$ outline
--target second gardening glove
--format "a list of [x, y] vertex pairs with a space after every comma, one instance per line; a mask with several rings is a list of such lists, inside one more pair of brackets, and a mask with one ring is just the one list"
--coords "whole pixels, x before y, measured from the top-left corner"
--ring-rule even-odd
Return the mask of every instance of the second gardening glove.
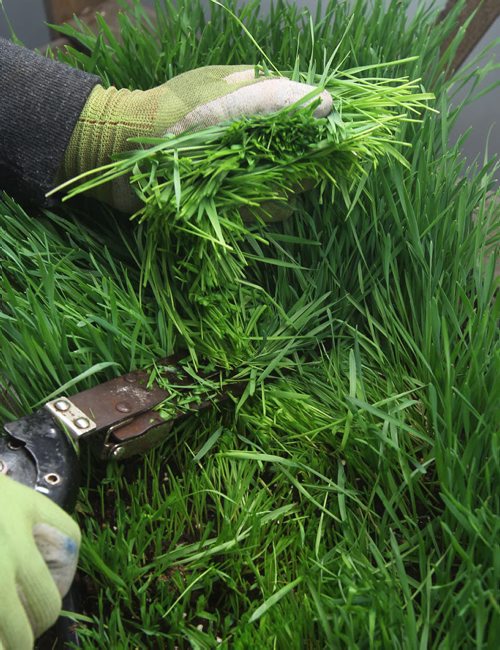
[[[147, 91], [107, 88], [97, 85], [91, 93], [73, 132], [58, 179], [63, 181], [110, 162], [112, 156], [137, 147], [127, 139], [141, 137], [160, 137], [168, 133], [179, 134], [187, 130], [198, 130], [228, 120], [250, 115], [271, 113], [299, 101], [313, 90], [312, 86], [277, 77], [255, 77], [255, 67], [241, 66], [208, 66], [180, 74], [159, 87]], [[94, 191], [95, 196], [124, 212], [131, 212], [138, 206], [126, 180], [120, 179]], [[316, 118], [328, 115], [332, 108], [332, 100], [328, 91], [320, 94], [320, 103], [315, 111]]]
[[0, 650], [30, 650], [33, 646], [34, 639], [51, 626], [59, 615], [62, 598], [70, 588], [76, 568], [80, 541], [80, 532], [76, 523], [61, 509], [46, 497], [6, 476], [0, 475]]

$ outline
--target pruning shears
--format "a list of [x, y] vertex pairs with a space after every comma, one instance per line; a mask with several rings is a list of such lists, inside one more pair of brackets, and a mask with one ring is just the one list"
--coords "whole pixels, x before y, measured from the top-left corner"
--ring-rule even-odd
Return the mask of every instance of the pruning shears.
[[[193, 395], [192, 379], [180, 363], [184, 355], [175, 355], [156, 363], [161, 370], [162, 381], [173, 388], [169, 391], [151, 379], [151, 371], [139, 370], [130, 372], [70, 396], [60, 395], [31, 414], [4, 425], [6, 436], [0, 436], [0, 472], [5, 474], [47, 496], [70, 513], [75, 506], [80, 482], [80, 473], [78, 449], [82, 441], [88, 441], [100, 458], [121, 460], [144, 453], [162, 441], [177, 421], [191, 414], [211, 407], [243, 392], [244, 383], [225, 383], [217, 372], [207, 373], [199, 377], [202, 390]], [[59, 629], [56, 633], [62, 648], [68, 641], [79, 643], [68, 619], [61, 616], [58, 623]], [[71, 590], [62, 608], [71, 611], [76, 610]], [[168, 403], [168, 409], [156, 410], [163, 403]]]
[[[236, 383], [226, 384], [218, 390], [214, 387], [220, 378], [217, 373], [203, 375], [203, 380], [207, 386], [206, 394], [197, 393], [196, 398], [189, 400], [189, 393], [192, 389], [192, 380], [179, 363], [180, 354], [158, 362], [162, 375], [162, 382], [175, 388], [175, 400], [170, 391], [150, 380], [150, 371], [138, 369], [71, 396], [62, 395], [50, 401], [33, 413], [3, 426], [7, 436], [0, 437], [0, 471], [46, 495], [66, 510], [71, 511], [75, 505], [79, 483], [78, 448], [82, 440], [89, 441], [100, 458], [122, 460], [145, 452], [160, 443], [178, 420], [190, 414], [210, 407], [242, 392], [243, 385]], [[165, 402], [169, 404], [168, 417], [155, 408]]]

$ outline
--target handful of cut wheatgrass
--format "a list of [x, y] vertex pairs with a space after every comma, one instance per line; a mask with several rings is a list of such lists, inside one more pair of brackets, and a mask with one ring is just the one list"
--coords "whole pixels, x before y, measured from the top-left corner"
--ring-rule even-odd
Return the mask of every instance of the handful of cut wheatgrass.
[[[349, 205], [361, 193], [366, 175], [384, 157], [392, 157], [402, 164], [406, 162], [401, 150], [404, 145], [398, 138], [402, 123], [416, 120], [433, 95], [420, 92], [418, 81], [367, 76], [382, 63], [324, 75], [291, 73], [290, 77], [317, 86], [302, 102], [270, 115], [255, 115], [197, 131], [151, 139], [132, 140], [141, 148], [123, 154], [111, 163], [72, 180], [68, 198], [127, 175], [142, 205], [133, 217], [143, 224], [145, 235], [142, 264], [144, 282], [149, 281], [154, 258], [160, 254], [165, 257], [165, 276], [161, 281], [168, 290], [167, 306], [175, 323], [181, 321], [178, 315], [179, 305], [197, 305], [200, 310], [213, 300], [213, 290], [234, 288], [244, 277], [252, 240], [265, 241], [265, 224], [287, 209], [297, 191], [314, 187], [319, 191], [319, 201], [334, 202], [338, 196]], [[312, 114], [319, 100], [314, 99], [325, 88], [333, 97], [334, 109], [328, 117], [317, 119]], [[414, 59], [382, 64], [385, 69]]]

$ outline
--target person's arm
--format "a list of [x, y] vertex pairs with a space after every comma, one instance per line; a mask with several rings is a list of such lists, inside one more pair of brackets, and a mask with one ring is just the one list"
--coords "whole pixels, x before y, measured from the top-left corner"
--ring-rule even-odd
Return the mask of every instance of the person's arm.
[[39, 203], [44, 203], [46, 192], [53, 188], [56, 175], [76, 124], [91, 91], [100, 82], [99, 78], [43, 57], [0, 38], [0, 188], [16, 196]]
[[[312, 86], [277, 77], [256, 77], [254, 67], [250, 65], [204, 67], [184, 73], [155, 88], [145, 91], [102, 87], [97, 77], [47, 59], [0, 39], [0, 187], [18, 196], [44, 203], [46, 192], [59, 183], [110, 161], [112, 156], [135, 147], [127, 141], [134, 137], [160, 137], [166, 134], [198, 129], [243, 116], [273, 112], [298, 101], [312, 91]], [[126, 180], [122, 179], [102, 189], [95, 195], [124, 212], [133, 211], [134, 199]], [[332, 110], [332, 98], [324, 91], [315, 114], [322, 117]]]

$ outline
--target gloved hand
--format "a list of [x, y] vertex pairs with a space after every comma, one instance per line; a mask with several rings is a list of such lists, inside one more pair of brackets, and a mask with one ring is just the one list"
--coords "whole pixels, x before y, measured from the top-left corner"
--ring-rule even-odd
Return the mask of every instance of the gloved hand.
[[61, 607], [61, 600], [70, 588], [76, 568], [80, 541], [80, 532], [78, 526], [65, 512], [44, 496], [4, 475], [0, 475], [0, 650], [28, 650], [33, 647], [34, 639], [51, 626], [57, 620]]
[[[133, 137], [160, 137], [168, 133], [178, 134], [186, 130], [196, 130], [238, 117], [274, 112], [298, 101], [313, 90], [312, 86], [277, 77], [255, 77], [255, 67], [241, 65], [237, 66], [209, 66], [193, 70], [179, 75], [159, 87], [146, 91], [95, 87], [89, 97], [72, 135], [59, 176], [61, 183], [82, 173], [108, 163], [112, 155], [134, 148], [127, 140]], [[125, 178], [94, 190], [94, 195], [124, 212], [131, 212], [138, 206]], [[327, 91], [320, 94], [321, 103], [314, 112], [316, 117], [326, 116], [332, 110], [332, 98]]]

